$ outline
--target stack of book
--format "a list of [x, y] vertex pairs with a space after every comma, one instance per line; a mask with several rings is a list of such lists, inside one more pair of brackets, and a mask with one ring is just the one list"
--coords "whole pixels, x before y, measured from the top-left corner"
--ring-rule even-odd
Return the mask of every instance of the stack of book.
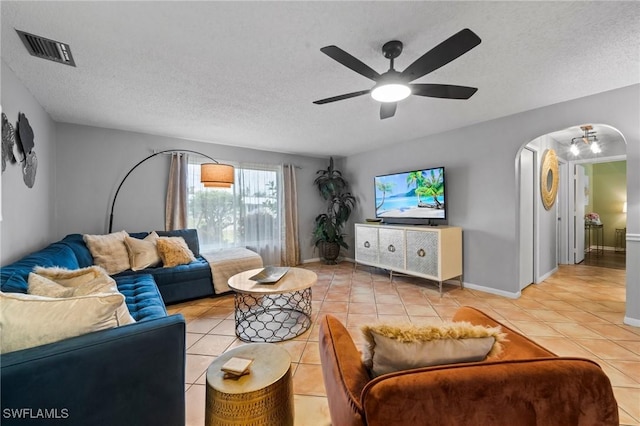
[[237, 379], [245, 375], [250, 373], [250, 366], [254, 360], [252, 359], [237, 357], [231, 357], [220, 369], [225, 373], [224, 376], [225, 379]]

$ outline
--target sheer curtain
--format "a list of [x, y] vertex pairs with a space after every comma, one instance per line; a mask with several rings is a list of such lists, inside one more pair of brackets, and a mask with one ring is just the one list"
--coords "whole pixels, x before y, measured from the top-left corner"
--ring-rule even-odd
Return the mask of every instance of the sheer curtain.
[[282, 225], [282, 167], [252, 164], [240, 164], [236, 172], [236, 182], [234, 186], [238, 197], [237, 214], [241, 238], [244, 246], [260, 254], [265, 265], [280, 265], [280, 259], [283, 230]]
[[300, 253], [298, 229], [297, 189], [296, 185], [295, 166], [287, 164], [283, 166], [283, 194], [284, 228], [284, 242], [283, 242], [281, 263], [285, 266], [297, 266], [300, 262]]
[[187, 155], [182, 153], [172, 153], [167, 192], [165, 211], [165, 230], [174, 230], [187, 228], [187, 203], [188, 193], [187, 172], [188, 166], [187, 159]]
[[281, 250], [284, 232], [283, 226], [284, 222], [282, 194], [282, 165], [246, 164], [233, 164], [235, 168], [235, 184], [230, 188], [204, 188], [200, 181], [200, 158], [189, 159], [187, 214], [189, 227], [197, 228], [202, 252], [228, 247], [246, 247], [260, 254], [265, 265], [281, 265]]

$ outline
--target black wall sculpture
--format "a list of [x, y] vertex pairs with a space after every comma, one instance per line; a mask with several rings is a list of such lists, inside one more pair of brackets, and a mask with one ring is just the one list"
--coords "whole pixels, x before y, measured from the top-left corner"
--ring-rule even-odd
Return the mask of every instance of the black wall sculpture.
[[37, 169], [37, 159], [34, 147], [34, 133], [25, 114], [19, 113], [16, 132], [4, 113], [2, 113], [2, 172], [5, 171], [7, 162], [12, 164], [19, 161], [22, 165], [23, 179], [28, 188], [32, 188], [35, 182], [35, 178]]

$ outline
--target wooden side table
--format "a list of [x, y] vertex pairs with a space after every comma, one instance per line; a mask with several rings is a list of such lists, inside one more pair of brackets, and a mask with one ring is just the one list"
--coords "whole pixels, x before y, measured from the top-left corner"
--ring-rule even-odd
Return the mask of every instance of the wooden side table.
[[[206, 401], [205, 426], [294, 426], [294, 408], [291, 363], [291, 358], [286, 350], [276, 345], [267, 343], [256, 343], [241, 346], [226, 352], [213, 361], [207, 370], [206, 381]], [[239, 357], [255, 359], [250, 367], [250, 373], [237, 379], [225, 379], [220, 367], [232, 357]]]

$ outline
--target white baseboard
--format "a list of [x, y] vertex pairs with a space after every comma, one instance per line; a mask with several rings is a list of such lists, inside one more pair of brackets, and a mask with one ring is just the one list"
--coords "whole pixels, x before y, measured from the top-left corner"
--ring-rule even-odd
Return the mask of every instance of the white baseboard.
[[545, 274], [538, 278], [538, 280], [536, 283], [536, 284], [541, 283], [554, 274], [558, 271], [558, 267], [556, 266], [554, 269]]
[[313, 258], [309, 259], [306, 259], [301, 261], [302, 264], [312, 263], [316, 262], [320, 262], [320, 258]]
[[470, 289], [484, 292], [501, 296], [506, 297], [512, 299], [518, 299], [521, 295], [521, 291], [515, 292], [508, 292], [506, 291], [478, 285], [470, 283], [464, 282], [464, 287]]
[[624, 323], [625, 324], [636, 327], [640, 327], [640, 319], [633, 318], [625, 316], [623, 321]]

